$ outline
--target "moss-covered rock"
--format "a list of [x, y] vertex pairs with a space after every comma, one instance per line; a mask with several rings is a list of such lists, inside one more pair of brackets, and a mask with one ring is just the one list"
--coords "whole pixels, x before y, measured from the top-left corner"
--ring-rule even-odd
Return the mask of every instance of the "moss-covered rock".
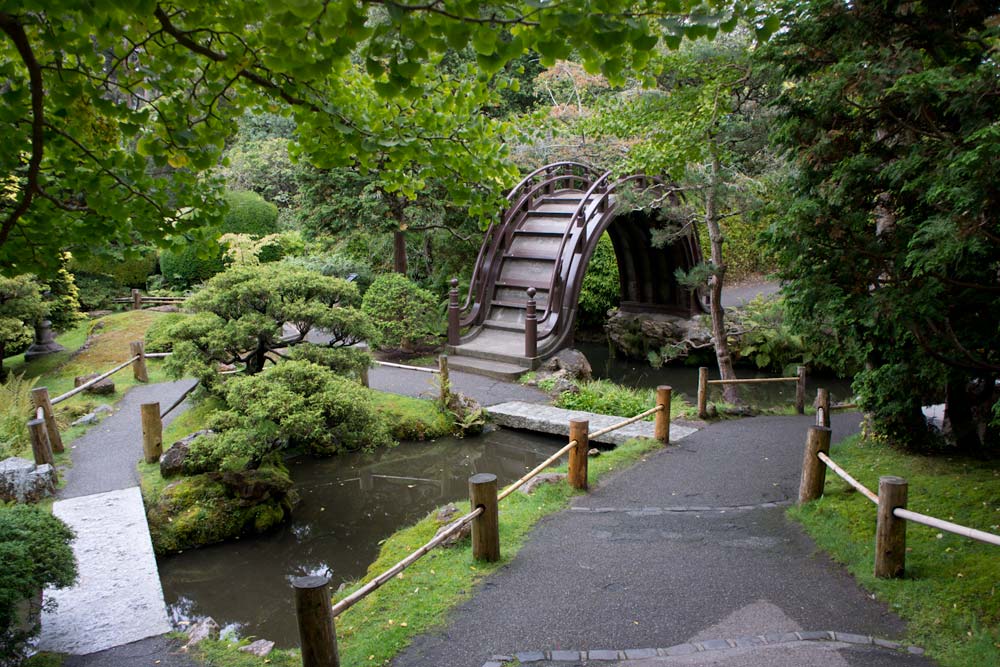
[[286, 468], [278, 462], [270, 462], [259, 469], [220, 473], [207, 473], [185, 477], [166, 486], [147, 510], [150, 531], [155, 551], [159, 554], [169, 553], [224, 541], [242, 536], [264, 533], [278, 525], [290, 516], [295, 499], [292, 482]]

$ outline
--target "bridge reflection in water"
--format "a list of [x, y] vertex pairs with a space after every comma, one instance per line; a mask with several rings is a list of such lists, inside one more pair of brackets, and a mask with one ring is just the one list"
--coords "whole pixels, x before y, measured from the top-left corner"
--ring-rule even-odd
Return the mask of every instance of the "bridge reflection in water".
[[298, 458], [288, 462], [301, 499], [290, 522], [268, 535], [190, 551], [160, 559], [159, 568], [165, 597], [174, 623], [212, 615], [221, 625], [230, 625], [243, 636], [254, 635], [272, 640], [284, 648], [299, 644], [289, 579], [307, 574], [332, 574], [332, 586], [363, 576], [376, 556], [380, 542], [400, 528], [412, 524], [440, 505], [468, 498], [468, 477], [481, 471], [496, 474], [501, 484], [516, 480], [564, 444], [561, 438], [498, 430], [477, 438], [459, 439], [447, 438], [431, 443], [403, 443], [399, 447], [369, 455], [351, 454], [329, 459]]

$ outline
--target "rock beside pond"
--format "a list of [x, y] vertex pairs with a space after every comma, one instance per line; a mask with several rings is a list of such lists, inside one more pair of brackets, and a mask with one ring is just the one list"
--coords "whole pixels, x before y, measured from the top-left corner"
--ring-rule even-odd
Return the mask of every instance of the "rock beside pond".
[[177, 476], [190, 471], [186, 470], [188, 456], [190, 452], [190, 444], [198, 438], [203, 436], [214, 435], [215, 432], [211, 430], [199, 430], [172, 444], [163, 454], [160, 459], [160, 472], [162, 477], [167, 478]]
[[219, 639], [220, 628], [216, 621], [211, 617], [206, 617], [191, 625], [186, 631], [187, 641], [181, 650], [186, 652], [198, 644], [208, 639]]
[[646, 359], [648, 352], [659, 352], [663, 347], [677, 348], [677, 356], [684, 357], [693, 349], [710, 346], [712, 340], [710, 328], [702, 316], [690, 318], [673, 315], [653, 313], [631, 313], [616, 311], [605, 324], [605, 331], [615, 347], [629, 357], [633, 358]]
[[0, 499], [7, 502], [34, 503], [54, 494], [56, 485], [55, 472], [51, 465], [45, 464], [38, 466], [31, 461], [16, 456], [0, 461]]
[[517, 490], [526, 495], [530, 495], [539, 485], [550, 483], [557, 483], [564, 480], [569, 476], [565, 473], [541, 473], [527, 482]]
[[[115, 386], [113, 382], [110, 378], [106, 378], [83, 391], [86, 393], [100, 395], [115, 394]], [[96, 373], [74, 377], [74, 387], [79, 387], [96, 378], [101, 374]]]
[[275, 645], [276, 644], [272, 641], [261, 639], [253, 642], [245, 646], [239, 647], [239, 651], [251, 654], [261, 658], [265, 657], [271, 653]]
[[586, 356], [580, 351], [573, 349], [562, 349], [542, 365], [542, 370], [551, 372], [560, 371], [565, 371], [564, 376], [572, 380], [587, 381], [592, 380], [592, 367]]
[[[456, 505], [449, 503], [438, 510], [435, 518], [438, 523], [442, 524], [435, 536], [440, 535], [443, 530], [453, 521], [459, 518], [460, 514]], [[442, 543], [442, 546], [453, 546], [471, 534], [471, 522], [465, 524], [461, 529], [454, 533]]]

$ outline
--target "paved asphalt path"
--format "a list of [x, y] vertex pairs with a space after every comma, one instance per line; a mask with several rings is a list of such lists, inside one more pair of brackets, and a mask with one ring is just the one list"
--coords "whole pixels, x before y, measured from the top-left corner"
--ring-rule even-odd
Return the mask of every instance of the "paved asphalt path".
[[[193, 385], [194, 380], [187, 379], [175, 382], [133, 386], [115, 407], [115, 412], [93, 427], [70, 445], [73, 467], [65, 472], [66, 484], [57, 494], [59, 499], [63, 499], [128, 488], [140, 484], [136, 463], [142, 458], [142, 436], [140, 412], [140, 404], [150, 402], [159, 402], [163, 411]], [[164, 421], [164, 426], [183, 411], [183, 406], [178, 406]], [[170, 443], [164, 443], [164, 448], [169, 447]]]
[[[463, 372], [451, 371], [450, 378], [453, 389], [474, 399], [482, 405], [487, 406], [510, 401], [520, 401], [538, 403], [548, 403], [551, 397], [535, 388]], [[436, 398], [438, 394], [437, 375], [428, 373], [383, 366], [377, 366], [369, 370], [369, 383], [372, 388], [387, 392], [422, 398]]]
[[[904, 624], [881, 603], [870, 598], [843, 569], [824, 556], [798, 526], [784, 516], [785, 505], [796, 497], [805, 434], [812, 417], [762, 417], [716, 423], [608, 479], [565, 511], [541, 521], [520, 553], [505, 567], [487, 579], [471, 600], [454, 610], [444, 631], [419, 637], [392, 664], [396, 667], [481, 667], [495, 655], [554, 650], [618, 650], [668, 647], [687, 642], [796, 631], [836, 631], [893, 639], [902, 635]], [[845, 647], [831, 642], [799, 643], [809, 645], [752, 650], [719, 662], [709, 662], [709, 654], [699, 654], [701, 661], [663, 664], [705, 664], [790, 667], [803, 665], [881, 667], [934, 664], [922, 657], [878, 648]], [[834, 440], [857, 431], [858, 414], [834, 415]], [[583, 664], [579, 662], [532, 662], [547, 667]], [[739, 510], [704, 509], [767, 504], [771, 506]], [[614, 663], [586, 662], [590, 665], [642, 665], [642, 661]]]
[[723, 285], [722, 305], [726, 308], [742, 306], [760, 295], [767, 296], [777, 294], [781, 288], [780, 282], [751, 282], [732, 285]]

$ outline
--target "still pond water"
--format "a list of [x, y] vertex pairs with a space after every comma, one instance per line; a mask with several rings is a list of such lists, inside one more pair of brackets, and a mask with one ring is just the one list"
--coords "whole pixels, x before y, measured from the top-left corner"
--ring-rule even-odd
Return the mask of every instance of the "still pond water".
[[400, 528], [411, 525], [437, 507], [450, 501], [468, 499], [468, 477], [481, 471], [496, 474], [501, 485], [514, 481], [562, 446], [562, 439], [508, 431], [495, 431], [473, 439], [444, 438], [430, 443], [401, 443], [398, 447], [371, 455], [351, 454], [329, 459], [297, 458], [288, 463], [301, 499], [289, 523], [264, 536], [193, 550], [159, 559], [159, 570], [168, 607], [174, 624], [207, 616], [243, 637], [253, 635], [275, 641], [283, 648], [299, 645], [290, 579], [307, 574], [330, 574], [332, 588], [363, 576], [377, 555], [379, 543]]

